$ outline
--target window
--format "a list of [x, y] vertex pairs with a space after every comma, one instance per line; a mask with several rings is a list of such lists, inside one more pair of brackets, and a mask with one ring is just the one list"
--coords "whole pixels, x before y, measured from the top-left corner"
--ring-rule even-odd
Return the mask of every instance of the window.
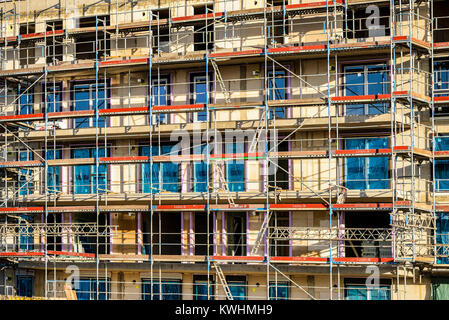
[[[205, 74], [190, 74], [190, 104], [205, 104], [209, 101], [210, 104], [211, 100], [211, 95], [208, 94], [207, 85], [207, 79]], [[195, 113], [194, 121], [207, 121], [207, 111], [201, 111]], [[213, 92], [213, 87], [212, 76], [213, 75], [209, 74], [209, 92]]]
[[367, 286], [365, 283], [367, 279], [345, 279], [344, 283], [345, 285], [345, 300], [391, 300], [391, 280], [387, 279], [379, 279], [379, 286]]
[[181, 280], [163, 280], [160, 282], [157, 280], [153, 282], [152, 291], [153, 299], [151, 299], [151, 281], [147, 279], [142, 279], [142, 300], [177, 300], [181, 300]]
[[97, 295], [97, 282], [96, 278], [81, 278], [79, 280], [78, 289], [75, 289], [78, 300], [109, 300], [110, 296], [110, 279], [98, 279], [98, 298]]
[[[105, 89], [104, 80], [98, 80], [98, 86], [94, 83], [84, 83], [72, 84], [72, 110], [76, 111], [95, 110], [95, 104], [97, 105], [99, 110], [109, 108], [109, 96], [108, 88]], [[76, 118], [74, 121], [74, 128], [81, 128], [96, 127], [96, 120], [95, 116], [88, 118]], [[105, 117], [99, 117], [98, 122], [98, 127], [104, 127], [105, 123]]]
[[[449, 215], [446, 213], [436, 212], [436, 228], [437, 228], [435, 236], [437, 245], [436, 248], [437, 264], [449, 264], [448, 250], [446, 246], [449, 245]], [[440, 245], [437, 244], [442, 244]]]
[[[59, 166], [48, 166], [47, 173], [47, 187], [48, 193], [56, 193], [61, 191], [61, 185], [60, 187], [61, 177], [61, 167]], [[56, 149], [52, 150], [47, 150], [46, 157], [47, 161], [48, 160], [62, 159], [62, 150], [59, 150]]]
[[[206, 158], [204, 161], [198, 162], [193, 162], [194, 176], [194, 182], [193, 186], [194, 192], [207, 192], [208, 168]], [[208, 144], [204, 144], [202, 145], [198, 145], [194, 146], [193, 151], [195, 155], [201, 154], [206, 155], [207, 153], [206, 149]], [[209, 164], [209, 176], [211, 173], [211, 167]]]
[[[352, 96], [375, 95], [388, 93], [389, 87], [387, 76], [387, 65], [381, 65], [344, 66], [344, 96]], [[346, 105], [346, 115], [372, 115], [387, 113], [387, 103], [369, 103], [367, 104], [358, 104]]]
[[[142, 238], [143, 242], [142, 251], [143, 254], [150, 254], [152, 249], [152, 254], [157, 255], [181, 255], [181, 236], [182, 230], [181, 225], [182, 215], [175, 214], [169, 215], [159, 212], [154, 212], [153, 215], [142, 215]], [[153, 238], [151, 240], [151, 225], [152, 227], [152, 234]]]
[[[226, 172], [227, 180], [229, 191], [235, 192], [244, 191], [245, 180], [244, 173], [244, 160], [240, 160], [234, 159], [236, 160], [228, 160], [226, 163]], [[225, 143], [225, 152], [228, 157], [234, 156], [230, 154], [240, 154], [239, 158], [243, 156], [245, 146], [243, 142], [238, 143]]]
[[[106, 192], [107, 188], [107, 170], [105, 165], [98, 165], [98, 185], [97, 182], [97, 178], [96, 165], [78, 165], [73, 167], [74, 194], [92, 194], [97, 192], [102, 193]], [[82, 148], [80, 149], [72, 149], [71, 151], [73, 159], [88, 158], [96, 158], [96, 148]], [[107, 156], [105, 148], [99, 148], [99, 152], [98, 157], [105, 157]]]
[[[389, 6], [377, 6], [379, 12], [366, 11], [368, 7], [359, 7], [355, 9], [349, 9], [347, 15], [345, 15], [346, 19], [345, 24], [345, 30], [346, 38], [353, 39], [363, 39], [372, 37], [389, 36], [390, 34], [390, 10]], [[374, 13], [379, 18], [377, 22], [373, 15]]]
[[[287, 97], [287, 81], [284, 69], [279, 71], [268, 71], [268, 90], [269, 88], [268, 96], [268, 100], [285, 100]], [[269, 119], [280, 118], [286, 118], [286, 111], [285, 107], [276, 107], [270, 108], [269, 115]]]
[[[20, 45], [19, 56], [20, 56], [19, 61], [21, 66], [25, 66], [33, 64], [36, 62], [35, 56], [36, 47], [35, 49], [35, 43], [30, 41], [22, 41]], [[35, 23], [31, 22], [26, 23], [20, 24], [19, 31], [20, 35], [31, 34], [36, 32], [35, 27]]]
[[213, 255], [214, 237], [214, 225], [213, 216], [206, 213], [208, 212], [194, 212], [194, 235], [195, 239], [194, 244], [194, 254], [198, 256], [205, 255]]
[[[434, 96], [436, 97], [445, 96], [449, 96], [449, 61], [434, 61]], [[449, 105], [435, 105], [435, 116], [449, 116]]]
[[[169, 27], [164, 26], [161, 21], [161, 24], [153, 29], [153, 52], [157, 54], [157, 53], [162, 52], [168, 53], [170, 49], [169, 48], [169, 39], [170, 31]], [[158, 20], [169, 19], [170, 17], [170, 9], [159, 9], [153, 11], [153, 14], [157, 15]]]
[[365, 286], [357, 285], [350, 285], [345, 288], [346, 296], [346, 300], [390, 300], [389, 286], [384, 286], [369, 288]]
[[[194, 275], [193, 278], [194, 285], [193, 286], [193, 299], [196, 300], [213, 300], [213, 289], [214, 287], [213, 276], [210, 276], [208, 285], [207, 276], [199, 275]], [[208, 286], [209, 288], [209, 299], [208, 296]]]
[[[110, 24], [110, 16], [94, 16], [92, 17], [83, 17], [79, 19], [79, 28], [97, 28], [98, 32], [96, 37], [95, 33], [91, 34], [82, 34], [78, 35], [75, 39], [75, 58], [80, 60], [85, 59], [95, 59], [97, 54], [99, 59], [105, 57], [109, 55], [110, 47], [110, 37], [109, 33], [104, 34], [104, 25], [109, 26]], [[95, 46], [95, 42], [98, 38], [97, 46]]]
[[[62, 110], [62, 84], [60, 83], [50, 83], [48, 84], [47, 85], [47, 112], [61, 112]], [[42, 89], [43, 92], [42, 97], [42, 109], [44, 113], [45, 111], [45, 88], [43, 84]]]
[[[269, 31], [271, 28], [271, 44], [284, 44], [285, 40], [289, 33], [289, 17], [281, 15], [282, 16], [275, 16], [273, 19], [273, 23], [268, 25]], [[282, 0], [278, 1], [274, 0], [273, 2], [273, 6], [281, 6], [284, 10], [284, 4], [288, 4], [288, 0]]]
[[227, 227], [227, 247], [228, 255], [233, 256], [243, 256], [247, 255], [247, 245], [246, 247], [247, 239], [247, 234], [246, 230], [247, 222], [247, 217], [246, 213], [242, 212], [231, 212], [226, 215]]
[[[170, 95], [169, 76], [165, 75], [158, 78], [152, 80], [152, 106], [165, 106], [170, 105]], [[168, 123], [168, 115], [164, 113], [158, 113], [154, 115], [154, 122], [159, 123]]]
[[[270, 256], [289, 256], [290, 242], [289, 240], [270, 239]], [[272, 212], [272, 215], [269, 221], [269, 228], [284, 228], [290, 226], [289, 212], [278, 212], [274, 211], [276, 212]]]
[[17, 295], [19, 296], [28, 297], [32, 297], [33, 295], [33, 276], [19, 275], [17, 277]]
[[[75, 252], [95, 254], [97, 253], [97, 242], [98, 244], [98, 254], [110, 254], [110, 240], [111, 240], [109, 236], [100, 236], [98, 241], [95, 234], [92, 234], [89, 224], [97, 224], [97, 219], [96, 215], [88, 215], [81, 213], [73, 213], [73, 222], [85, 224], [80, 230], [80, 235], [74, 235], [74, 242]], [[110, 224], [109, 213], [101, 212], [98, 217], [98, 230], [99, 234], [106, 234], [108, 233], [107, 229]]]
[[[285, 158], [280, 158], [280, 157], [275, 160], [277, 160], [277, 165], [272, 165], [275, 172], [269, 175], [269, 189], [270, 191], [282, 189], [283, 190], [289, 190], [289, 183], [290, 179], [289, 172], [289, 159]], [[285, 140], [277, 145], [277, 150], [273, 150], [276, 152], [284, 152], [289, 151], [289, 141]]]
[[29, 224], [33, 222], [33, 217], [30, 215], [22, 214], [18, 220], [20, 225], [19, 230], [19, 234], [18, 238], [19, 242], [19, 250], [22, 251], [32, 251], [34, 248], [34, 238], [33, 229]]
[[[62, 250], [62, 238], [61, 234], [60, 234], [52, 232], [48, 234], [47, 235], [46, 240], [47, 246], [47, 250], [63, 251]], [[62, 222], [62, 215], [58, 213], [48, 213], [46, 222], [48, 225], [57, 224], [61, 224]]]
[[[388, 157], [349, 157], [345, 161], [346, 188], [356, 190], [375, 189], [389, 189], [389, 162]], [[345, 139], [345, 150], [352, 150], [369, 149], [388, 148], [388, 138], [370, 138], [364, 139], [362, 138], [358, 139]]]
[[18, 113], [19, 115], [32, 114], [34, 113], [33, 109], [34, 99], [34, 94], [33, 92], [34, 88], [29, 88], [24, 86], [22, 87], [20, 83], [18, 86], [17, 92], [18, 100]]
[[449, 8], [446, 1], [434, 1], [433, 5], [434, 19], [434, 36], [433, 43], [444, 42], [449, 42]]
[[[56, 40], [56, 35], [47, 35], [46, 40], [47, 55], [46, 62], [49, 63], [55, 63], [63, 60], [63, 46], [61, 41]], [[63, 30], [63, 24], [62, 20], [57, 20], [53, 21], [46, 21], [46, 32], [50, 32], [58, 30]]]
[[270, 281], [269, 285], [270, 299], [271, 300], [288, 300], [289, 296], [289, 287], [288, 282], [279, 282]]
[[[212, 18], [206, 22], [205, 20], [199, 22], [194, 25], [194, 51], [212, 50], [214, 45], [215, 38], [214, 37], [214, 29], [211, 22]], [[194, 15], [201, 15], [214, 12], [213, 3], [208, 5], [204, 6], [203, 5], [194, 7]]]
[[363, 233], [363, 239], [351, 239], [344, 242], [344, 257], [350, 257], [384, 258], [392, 258], [392, 241], [382, 241], [381, 238], [386, 239], [388, 234], [391, 233], [391, 218], [389, 212], [363, 211], [348, 211], [344, 213], [344, 227], [353, 230], [361, 230], [365, 229], [367, 232]]
[[[449, 191], [449, 160], [435, 160], [435, 185], [436, 191]], [[449, 150], [449, 136], [445, 137], [441, 136], [435, 138], [435, 151], [442, 151]]]
[[232, 296], [234, 300], [246, 300], [247, 293], [246, 292], [247, 286], [246, 277], [242, 276], [226, 276], [226, 281], [230, 290]]
[[[31, 195], [34, 191], [34, 173], [32, 169], [19, 169], [18, 174], [18, 179], [19, 195]], [[26, 161], [33, 160], [33, 152], [29, 150], [25, 150], [23, 151], [19, 151], [18, 153], [19, 161]]]
[[[142, 193], [175, 192], [179, 192], [180, 188], [179, 177], [179, 164], [170, 162], [153, 162], [153, 164], [147, 163], [142, 164], [141, 170], [142, 188]], [[179, 154], [173, 144], [161, 144], [160, 147], [156, 145], [152, 146], [143, 146], [139, 147], [139, 156], [157, 156], [161, 155], [168, 156], [174, 156]]]

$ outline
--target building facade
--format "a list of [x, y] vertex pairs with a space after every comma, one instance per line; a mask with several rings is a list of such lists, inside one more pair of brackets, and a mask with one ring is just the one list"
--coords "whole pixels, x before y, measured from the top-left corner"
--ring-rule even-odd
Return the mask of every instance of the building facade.
[[359, 300], [444, 299], [449, 286], [448, 259], [449, 165], [449, 80], [448, 39], [449, 12], [442, 1], [288, 0], [242, 1], [78, 1], [24, 1], [1, 2], [0, 71], [1, 188], [0, 225], [0, 294], [5, 297], [18, 296], [84, 300], [127, 299], [159, 300], [254, 299], [354, 299]]

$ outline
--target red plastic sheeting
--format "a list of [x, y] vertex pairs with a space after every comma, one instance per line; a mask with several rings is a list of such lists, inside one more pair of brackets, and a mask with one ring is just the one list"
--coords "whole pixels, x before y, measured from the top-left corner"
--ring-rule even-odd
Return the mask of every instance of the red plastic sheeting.
[[350, 96], [343, 96], [333, 97], [332, 96], [331, 101], [344, 101], [349, 102], [354, 101], [356, 102], [362, 100], [375, 100], [390, 99], [392, 95], [388, 94], [379, 94], [377, 95], [370, 95]]
[[103, 66], [108, 66], [112, 65], [112, 66], [116, 65], [129, 64], [144, 64], [148, 63], [148, 58], [137, 58], [135, 59], [128, 59], [116, 60], [104, 61], [100, 62], [100, 67]]
[[264, 257], [256, 256], [212, 256], [211, 259], [213, 260], [217, 260], [236, 261], [257, 261], [261, 262], [264, 261]]
[[325, 50], [327, 46], [323, 45], [310, 45], [308, 46], [302, 46], [288, 47], [284, 47], [272, 48], [268, 49], [268, 52], [273, 53], [292, 52], [312, 51], [313, 50]]
[[324, 1], [307, 3], [299, 4], [286, 5], [286, 9], [298, 9], [314, 7], [319, 7], [326, 6], [327, 3], [329, 6], [334, 4], [341, 4], [345, 3], [343, 1], [345, 0], [331, 0], [329, 1]]
[[38, 37], [42, 37], [55, 35], [62, 34], [66, 31], [62, 30], [54, 30], [56, 31], [52, 31], [37, 33], [33, 33], [21, 35], [21, 38], [24, 39]]

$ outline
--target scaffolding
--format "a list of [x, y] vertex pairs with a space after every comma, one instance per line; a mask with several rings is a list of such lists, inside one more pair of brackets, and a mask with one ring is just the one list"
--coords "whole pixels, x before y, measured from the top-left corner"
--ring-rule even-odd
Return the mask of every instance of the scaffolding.
[[[267, 277], [265, 285], [245, 285], [247, 298], [249, 287], [257, 291], [256, 298], [278, 298], [278, 282], [288, 282], [305, 299], [318, 299], [317, 292], [328, 299], [343, 299], [347, 288], [340, 278], [347, 268], [373, 266], [390, 268], [396, 276], [395, 297], [407, 299], [407, 279], [418, 270], [437, 267], [438, 259], [448, 257], [446, 244], [437, 242], [437, 213], [448, 212], [449, 206], [439, 205], [435, 173], [435, 161], [449, 159], [449, 152], [436, 150], [436, 106], [448, 103], [447, 96], [435, 90], [434, 51], [448, 49], [443, 42], [434, 43], [434, 33], [446, 28], [442, 17], [434, 18], [434, 1], [388, 0], [375, 2], [382, 8], [378, 21], [387, 22], [383, 29], [362, 26], [359, 7], [365, 8], [371, 1], [264, 1], [262, 7], [250, 9], [234, 1], [173, 4], [156, 8], [145, 1], [114, 1], [68, 6], [54, 5], [31, 12], [29, 1], [4, 5], [0, 14], [0, 86], [0, 128], [3, 134], [1, 153], [2, 187], [0, 237], [0, 257], [27, 266], [44, 263], [45, 285], [42, 296], [56, 298], [64, 295], [57, 273], [73, 262], [95, 272], [93, 288], [88, 294], [92, 300], [123, 296], [127, 280], [110, 280], [109, 265], [139, 262], [149, 281], [139, 283], [145, 299], [162, 299], [164, 262], [186, 271], [191, 264], [202, 266], [201, 273], [206, 276], [207, 299], [236, 299], [231, 291], [234, 266], [244, 265]], [[360, 189], [348, 187], [345, 170], [349, 159], [388, 159], [388, 176], [369, 178], [382, 187]], [[388, 227], [345, 227], [344, 218], [349, 212], [388, 213]], [[307, 274], [306, 267], [327, 268], [327, 286], [303, 285], [283, 267], [297, 267], [297, 274]], [[245, 212], [247, 226], [251, 216], [259, 217], [254, 231], [225, 230], [225, 215]], [[293, 212], [326, 213], [326, 227], [293, 226]], [[186, 233], [162, 232], [162, 215], [178, 214], [191, 225]], [[350, 69], [354, 63], [347, 58], [358, 54], [383, 57], [370, 59], [374, 68]], [[115, 215], [136, 215], [136, 231], [124, 231]], [[192, 232], [193, 215], [206, 213], [204, 232]], [[306, 177], [311, 171], [302, 164], [315, 161], [324, 168], [314, 180]], [[88, 186], [75, 181], [76, 168], [88, 168]], [[233, 180], [232, 169], [244, 164], [248, 174], [241, 182]], [[385, 138], [381, 144], [350, 148], [360, 139]], [[181, 82], [166, 75], [175, 68], [189, 70]], [[167, 152], [164, 143], [175, 133], [181, 142]], [[42, 12], [60, 17], [59, 21], [37, 21]], [[305, 62], [317, 59], [315, 73], [306, 72]], [[347, 78], [361, 76], [367, 78], [360, 84], [345, 83]], [[168, 179], [174, 162], [179, 177], [177, 183]], [[88, 222], [72, 222], [72, 215], [89, 215]], [[26, 221], [25, 215], [40, 215], [40, 223]], [[248, 111], [244, 119], [233, 118], [233, 112]], [[248, 78], [248, 63], [260, 65]], [[301, 170], [293, 171], [293, 161], [299, 161]], [[248, 146], [233, 149], [234, 140]], [[263, 173], [256, 178], [251, 164]], [[228, 129], [239, 136], [222, 136]], [[206, 181], [195, 181], [199, 171]], [[121, 239], [134, 239], [134, 243], [120, 243]], [[149, 230], [143, 231], [144, 220], [149, 222]], [[179, 246], [181, 255], [168, 249]], [[237, 77], [236, 67], [245, 65]], [[288, 216], [288, 227], [281, 223]], [[203, 236], [203, 244], [194, 243]], [[93, 253], [82, 251], [88, 246]], [[183, 285], [196, 285], [186, 280]]]

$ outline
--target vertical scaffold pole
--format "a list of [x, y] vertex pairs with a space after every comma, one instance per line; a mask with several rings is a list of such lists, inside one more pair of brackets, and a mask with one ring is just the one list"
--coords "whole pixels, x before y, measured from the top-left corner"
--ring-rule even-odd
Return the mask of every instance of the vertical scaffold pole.
[[[209, 277], [210, 273], [210, 254], [209, 256], [210, 239], [209, 235], [211, 230], [209, 229], [210, 223], [210, 195], [209, 188], [210, 184], [209, 169], [210, 160], [209, 153], [209, 127], [211, 124], [211, 120], [209, 107], [210, 93], [211, 95], [209, 84], [209, 71], [208, 66], [209, 62], [208, 33], [208, 14], [207, 5], [205, 5], [205, 22], [206, 28], [205, 27], [206, 56], [205, 58], [206, 86], [206, 140], [207, 162], [206, 166], [207, 184], [207, 206], [206, 225], [207, 233], [206, 249], [207, 261], [207, 293], [208, 301], [210, 298], [210, 281]], [[215, 17], [213, 22], [215, 26]], [[200, 144], [201, 146], [201, 139]], [[216, 119], [213, 120], [216, 121]]]
[[99, 300], [99, 235], [98, 231], [99, 227], [99, 189], [98, 191], [99, 183], [99, 174], [98, 176], [99, 168], [99, 150], [98, 146], [99, 142], [98, 131], [98, 119], [99, 121], [98, 112], [98, 73], [99, 69], [98, 56], [98, 16], [96, 16], [95, 22], [96, 32], [94, 49], [95, 51], [95, 97], [94, 101], [95, 113], [95, 169], [96, 167], [95, 176], [96, 186], [95, 190], [96, 194], [96, 299]]
[[[328, 158], [329, 174], [328, 178], [329, 190], [329, 249], [329, 294], [330, 300], [332, 300], [333, 290], [332, 288], [333, 284], [333, 274], [332, 276], [333, 269], [332, 246], [332, 216], [333, 212], [332, 205], [332, 194], [331, 181], [332, 177], [331, 174], [332, 148], [331, 106], [331, 96], [330, 83], [331, 79], [330, 72], [330, 68], [327, 68], [327, 96], [328, 118]], [[327, 53], [327, 65], [330, 66], [330, 60], [331, 56], [330, 49], [330, 37], [329, 32], [330, 28], [329, 13], [329, 3], [330, 2], [326, 1], [326, 27], [325, 29], [327, 41], [326, 51]]]
[[[152, 173], [153, 160], [152, 153], [153, 155], [152, 148], [152, 66], [153, 44], [153, 37], [151, 25], [152, 25], [152, 11], [150, 8], [149, 13], [149, 59], [148, 63], [149, 67], [148, 86], [148, 91], [149, 99], [148, 97], [149, 119], [148, 118], [149, 126], [149, 155], [150, 169], [149, 167], [150, 175], [150, 213], [150, 251], [149, 255], [150, 263], [150, 300], [153, 300], [153, 274], [154, 270], [153, 247], [153, 187], [152, 182], [153, 178]], [[142, 176], [141, 186], [142, 190], [144, 187], [142, 181], [144, 181]]]

